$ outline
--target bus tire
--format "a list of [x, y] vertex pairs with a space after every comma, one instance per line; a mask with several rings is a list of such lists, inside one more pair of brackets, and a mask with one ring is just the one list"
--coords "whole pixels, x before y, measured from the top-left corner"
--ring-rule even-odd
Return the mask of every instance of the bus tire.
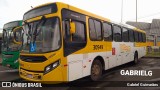
[[96, 81], [100, 79], [102, 75], [102, 65], [100, 61], [100, 60], [97, 59], [93, 61], [91, 68], [91, 79], [92, 81]]
[[138, 54], [137, 51], [134, 55], [134, 59], [133, 63], [136, 64], [138, 63]]

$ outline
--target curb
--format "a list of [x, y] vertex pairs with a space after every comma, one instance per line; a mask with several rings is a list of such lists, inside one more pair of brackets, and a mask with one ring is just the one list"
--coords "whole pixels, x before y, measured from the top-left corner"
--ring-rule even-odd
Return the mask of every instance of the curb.
[[155, 57], [147, 56], [142, 57], [145, 58], [151, 58], [160, 59], [160, 57]]

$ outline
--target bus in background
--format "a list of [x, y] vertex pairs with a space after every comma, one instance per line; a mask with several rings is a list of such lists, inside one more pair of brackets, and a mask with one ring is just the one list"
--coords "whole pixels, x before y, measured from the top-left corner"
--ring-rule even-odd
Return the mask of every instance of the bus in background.
[[147, 46], [151, 46], [150, 47], [154, 46], [154, 41], [147, 41]]
[[46, 83], [52, 83], [67, 82], [76, 80], [86, 76], [90, 76], [92, 81], [96, 81], [101, 77], [103, 70], [107, 70], [114, 67], [130, 62], [138, 63], [138, 59], [142, 57], [146, 54], [146, 33], [142, 30], [137, 29], [137, 28], [125, 25], [118, 24], [113, 22], [108, 19], [102, 17], [88, 12], [77, 8], [70, 5], [58, 2], [50, 3], [38, 6], [30, 10], [24, 14], [23, 19], [24, 23], [23, 27], [25, 32], [27, 36], [27, 40], [23, 44], [23, 48], [20, 54], [19, 60], [20, 64], [19, 73], [21, 78], [31, 81], [34, 81]]
[[157, 47], [158, 45], [160, 48], [160, 36], [157, 36], [157, 41], [156, 39], [157, 43]]
[[156, 45], [154, 45], [155, 43], [155, 36], [153, 35], [149, 35], [147, 38], [147, 39], [146, 43], [147, 47], [152, 47]]
[[14, 29], [18, 28], [17, 29], [21, 27], [22, 25], [22, 20], [16, 20], [18, 21], [14, 21], [4, 24], [3, 30], [2, 41], [2, 65], [5, 66], [6, 66], [17, 69], [19, 66], [18, 57], [19, 59], [19, 54], [21, 49], [21, 45], [13, 41], [15, 40], [14, 37], [14, 32], [15, 34]]

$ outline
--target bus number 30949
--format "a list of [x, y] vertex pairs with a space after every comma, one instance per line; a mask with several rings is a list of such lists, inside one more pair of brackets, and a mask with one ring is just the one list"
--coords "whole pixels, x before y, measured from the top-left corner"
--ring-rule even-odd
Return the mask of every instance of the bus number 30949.
[[103, 45], [93, 45], [93, 50], [98, 50], [103, 49]]

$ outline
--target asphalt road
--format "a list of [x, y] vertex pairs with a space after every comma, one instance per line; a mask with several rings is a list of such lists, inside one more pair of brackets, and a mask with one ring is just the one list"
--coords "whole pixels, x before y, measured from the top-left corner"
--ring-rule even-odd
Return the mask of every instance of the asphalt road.
[[[48, 85], [44, 85], [43, 83], [43, 86], [47, 86], [49, 88], [32, 88], [35, 89], [46, 89], [63, 90], [82, 90], [87, 89], [92, 90], [96, 89], [107, 90], [105, 89], [114, 90], [160, 90], [160, 58], [141, 58], [139, 61], [139, 63], [135, 65], [131, 63], [125, 64], [109, 70], [105, 71], [102, 77], [99, 81], [95, 82], [92, 82], [89, 77], [86, 77], [66, 84], [62, 83], [64, 84]], [[28, 81], [21, 79], [18, 75], [18, 70], [13, 70], [9, 68], [5, 67], [4, 67], [0, 65], [0, 81], [12, 81], [21, 82], [23, 83]], [[152, 76], [136, 76], [122, 75], [120, 74], [121, 70], [144, 70], [148, 71], [148, 70], [152, 71]], [[144, 83], [155, 83], [159, 84], [159, 87], [127, 87], [126, 83], [134, 83], [132, 82], [137, 83], [141, 82]], [[27, 88], [21, 88], [21, 90], [27, 90]], [[6, 89], [8, 88], [4, 88], [2, 89]], [[17, 88], [12, 88], [15, 89]], [[20, 89], [19, 87], [18, 89]]]

